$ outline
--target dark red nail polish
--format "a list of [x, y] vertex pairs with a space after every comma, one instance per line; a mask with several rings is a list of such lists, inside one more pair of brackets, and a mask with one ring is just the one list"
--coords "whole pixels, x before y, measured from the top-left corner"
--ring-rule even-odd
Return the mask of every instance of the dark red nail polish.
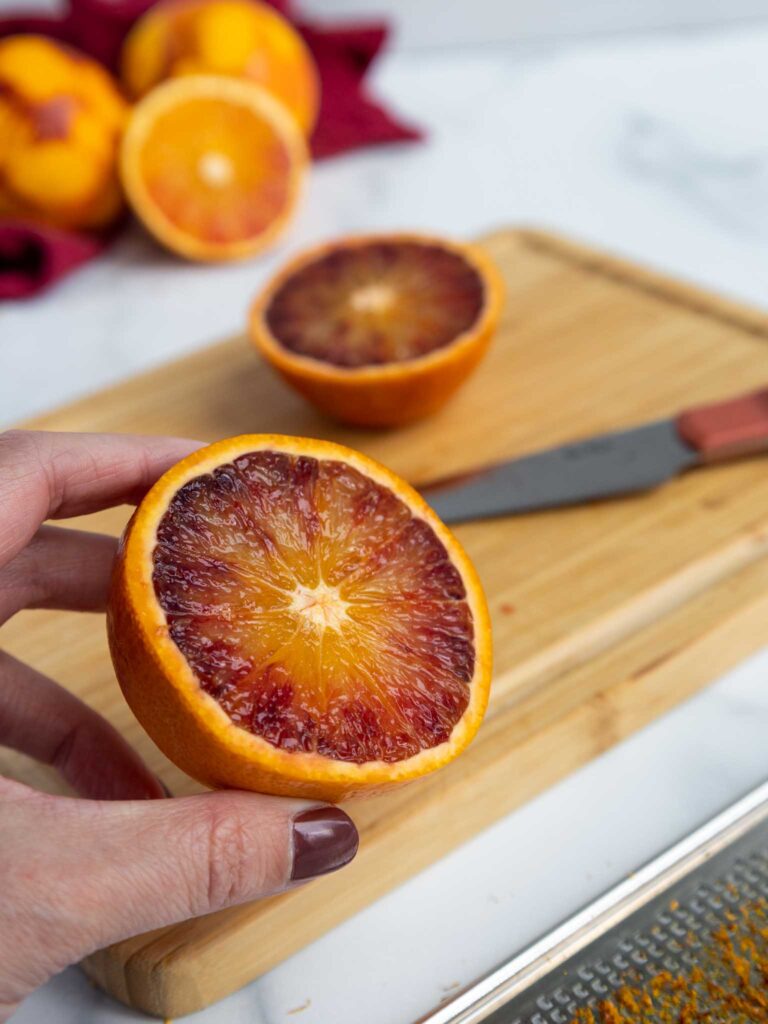
[[358, 849], [359, 839], [356, 827], [348, 815], [338, 808], [328, 807], [318, 807], [302, 812], [293, 821], [293, 864], [291, 880], [298, 881], [316, 877], [339, 869], [352, 860]]

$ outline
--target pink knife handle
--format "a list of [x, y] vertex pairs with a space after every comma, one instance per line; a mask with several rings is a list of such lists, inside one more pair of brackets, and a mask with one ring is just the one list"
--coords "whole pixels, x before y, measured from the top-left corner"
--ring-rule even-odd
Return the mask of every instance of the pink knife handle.
[[705, 460], [728, 458], [768, 449], [768, 388], [750, 394], [713, 404], [701, 406], [685, 411], [679, 415], [676, 422], [680, 434], [684, 440], [700, 452]]

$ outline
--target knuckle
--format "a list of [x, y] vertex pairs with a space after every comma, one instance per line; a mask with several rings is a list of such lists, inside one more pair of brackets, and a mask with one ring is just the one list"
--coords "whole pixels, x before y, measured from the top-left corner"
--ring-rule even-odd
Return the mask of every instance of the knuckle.
[[212, 910], [237, 903], [245, 899], [253, 888], [254, 878], [250, 854], [252, 846], [250, 831], [241, 815], [233, 811], [218, 808], [212, 800], [207, 825], [206, 860], [206, 896], [208, 908]]

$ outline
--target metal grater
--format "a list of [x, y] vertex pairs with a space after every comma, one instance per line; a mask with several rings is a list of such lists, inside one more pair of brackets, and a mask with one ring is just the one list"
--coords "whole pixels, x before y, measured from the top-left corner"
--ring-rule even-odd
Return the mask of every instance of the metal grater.
[[[730, 910], [768, 897], [768, 783], [765, 783], [517, 956], [501, 966], [419, 1021], [418, 1024], [568, 1024], [579, 1009], [596, 1007], [603, 999], [610, 998], [631, 976], [635, 982], [656, 975], [659, 971], [686, 972], [697, 963], [699, 952]], [[723, 1024], [748, 1024], [748, 1018], [731, 1016]]]

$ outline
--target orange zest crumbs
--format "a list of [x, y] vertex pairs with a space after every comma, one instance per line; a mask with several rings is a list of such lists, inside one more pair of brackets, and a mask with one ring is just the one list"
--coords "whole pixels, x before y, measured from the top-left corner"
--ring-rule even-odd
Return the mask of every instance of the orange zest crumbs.
[[[706, 945], [697, 953], [697, 963], [687, 971], [676, 974], [663, 970], [646, 980], [627, 978], [626, 983], [594, 1008], [586, 1007], [578, 1010], [569, 1024], [727, 1024], [768, 1024], [768, 904], [761, 900], [740, 907], [738, 914], [727, 912], [723, 923], [711, 933]], [[697, 942], [693, 936], [688, 936], [689, 945]]]

